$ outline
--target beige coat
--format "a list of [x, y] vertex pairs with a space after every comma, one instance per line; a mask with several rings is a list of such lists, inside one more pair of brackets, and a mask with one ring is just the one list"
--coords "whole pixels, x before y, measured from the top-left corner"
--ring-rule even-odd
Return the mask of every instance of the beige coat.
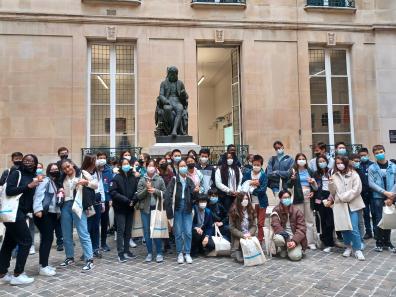
[[351, 222], [349, 213], [349, 209], [352, 211], [357, 211], [363, 209], [365, 205], [361, 196], [362, 186], [360, 178], [358, 174], [354, 169], [343, 176], [338, 172], [332, 175], [332, 177], [329, 183], [329, 190], [331, 194], [334, 198], [334, 206], [333, 210], [334, 218], [334, 222], [336, 231], [352, 230]]

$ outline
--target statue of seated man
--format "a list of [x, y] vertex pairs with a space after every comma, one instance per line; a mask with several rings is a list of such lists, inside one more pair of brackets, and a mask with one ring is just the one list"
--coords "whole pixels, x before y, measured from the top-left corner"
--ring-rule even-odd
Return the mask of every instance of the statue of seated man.
[[160, 93], [157, 99], [157, 105], [155, 114], [156, 132], [156, 136], [165, 136], [170, 135], [174, 136], [181, 135], [187, 135], [188, 131], [188, 95], [186, 92], [185, 87], [182, 81], [178, 80], [178, 69], [173, 66], [167, 68], [167, 76], [160, 86]]

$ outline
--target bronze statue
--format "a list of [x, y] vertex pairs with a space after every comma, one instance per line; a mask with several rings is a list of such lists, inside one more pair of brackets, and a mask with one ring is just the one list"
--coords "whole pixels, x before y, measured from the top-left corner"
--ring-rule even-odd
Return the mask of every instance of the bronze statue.
[[173, 66], [167, 68], [167, 76], [160, 86], [160, 93], [157, 99], [157, 105], [155, 115], [156, 132], [155, 133], [156, 136], [165, 136], [172, 135], [172, 137], [176, 137], [178, 135], [188, 135], [188, 95], [186, 92], [185, 87], [182, 81], [178, 80], [178, 69]]

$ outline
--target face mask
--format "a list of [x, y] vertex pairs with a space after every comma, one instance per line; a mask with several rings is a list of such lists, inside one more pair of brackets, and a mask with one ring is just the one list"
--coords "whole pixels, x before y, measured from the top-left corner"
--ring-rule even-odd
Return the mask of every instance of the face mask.
[[292, 204], [292, 200], [289, 196], [289, 198], [285, 198], [281, 199], [281, 203], [285, 206], [290, 206]]
[[359, 169], [360, 167], [360, 162], [353, 162], [353, 166], [355, 169]]
[[322, 154], [319, 152], [318, 152], [313, 154], [317, 157], [318, 157]]
[[261, 171], [261, 166], [253, 166], [253, 170], [256, 174], [257, 173]]
[[56, 179], [59, 178], [60, 174], [60, 172], [58, 171], [53, 171], [55, 172], [50, 172], [49, 174], [52, 178]]
[[172, 164], [172, 160], [171, 159], [167, 159], [167, 164]]
[[188, 168], [186, 167], [179, 167], [179, 173], [184, 175], [187, 174], [188, 170]]
[[39, 168], [37, 168], [36, 171], [36, 175], [42, 175], [43, 173], [43, 169]]
[[126, 173], [130, 171], [131, 167], [131, 165], [127, 164], [129, 165], [122, 165], [122, 170]]
[[161, 169], [166, 169], [168, 165], [167, 163], [162, 163], [159, 165]]
[[343, 164], [338, 164], [336, 165], [338, 169], [338, 170], [343, 171], [345, 169], [345, 165]]
[[206, 208], [207, 204], [207, 202], [200, 202], [199, 204], [199, 208], [203, 210], [204, 209]]
[[306, 165], [306, 160], [297, 160], [297, 164], [302, 167]]
[[147, 167], [147, 173], [150, 174], [154, 174], [156, 172], [156, 168], [152, 166], [148, 166], [150, 167]]
[[346, 149], [342, 148], [343, 149], [338, 149], [337, 151], [339, 155], [346, 155], [347, 152]]
[[180, 157], [182, 156], [176, 156], [175, 155], [174, 160], [176, 163], [180, 162], [182, 158]]
[[281, 156], [284, 154], [284, 149], [278, 149], [277, 152], [278, 155]]
[[378, 153], [380, 154], [376, 154], [375, 157], [378, 161], [382, 161], [385, 160], [385, 154], [383, 153]]
[[206, 164], [208, 162], [208, 158], [204, 157], [202, 157], [201, 156], [200, 161], [202, 164]]
[[68, 157], [67, 153], [66, 155], [61, 155], [60, 158], [62, 160], [69, 158]]
[[232, 165], [234, 160], [232, 159], [227, 159], [227, 165], [230, 166]]
[[243, 207], [247, 207], [249, 202], [249, 201], [245, 199], [245, 200], [242, 201], [241, 204]]
[[192, 169], [195, 168], [195, 163], [191, 163], [187, 164], [188, 169]]
[[22, 161], [14, 161], [13, 164], [18, 167], [22, 165]]
[[144, 160], [143, 159], [139, 159], [138, 162], [140, 164], [144, 164]]
[[210, 197], [210, 203], [212, 204], [216, 204], [218, 201], [218, 197]]
[[123, 158], [129, 161], [131, 160], [131, 156], [124, 156]]
[[325, 162], [320, 162], [319, 164], [319, 168], [324, 169], [327, 167], [327, 163]]
[[96, 161], [96, 165], [97, 167], [101, 167], [105, 165], [107, 163], [105, 159], [97, 159]]
[[26, 166], [27, 165], [22, 164], [23, 167], [26, 171], [31, 172], [35, 172], [34, 169], [34, 165], [30, 165]]
[[367, 156], [362, 156], [361, 158], [361, 162], [365, 163], [369, 161], [369, 157]]

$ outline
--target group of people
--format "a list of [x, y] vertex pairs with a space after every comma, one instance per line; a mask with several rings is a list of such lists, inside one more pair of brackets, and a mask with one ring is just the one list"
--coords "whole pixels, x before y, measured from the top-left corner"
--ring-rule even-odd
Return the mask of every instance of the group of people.
[[[281, 140], [272, 144], [276, 154], [269, 159], [265, 169], [263, 156], [249, 154], [243, 165], [236, 155], [236, 147], [230, 144], [216, 165], [210, 164], [210, 150], [203, 148], [197, 153], [191, 150], [184, 158], [179, 148], [155, 159], [144, 153], [136, 158], [129, 150], [122, 151], [117, 162], [110, 162], [106, 152], [99, 152], [95, 155], [85, 155], [80, 168], [69, 158], [69, 150], [62, 146], [58, 151], [59, 160], [44, 167], [33, 154], [23, 155], [18, 152], [12, 154], [13, 166], [1, 175], [0, 183], [8, 196], [21, 195], [15, 222], [5, 222], [5, 234], [0, 252], [0, 283], [10, 283], [16, 285], [31, 283], [35, 280], [24, 273], [25, 264], [34, 242], [31, 231], [35, 224], [40, 233], [39, 262], [39, 274], [45, 276], [55, 276], [56, 268], [49, 265], [48, 261], [55, 232], [57, 239], [57, 249], [65, 252], [65, 259], [59, 266], [66, 267], [75, 263], [73, 232], [75, 226], [82, 249], [83, 273], [94, 269], [94, 258], [102, 258], [102, 252], [111, 251], [107, 241], [110, 211], [114, 212], [118, 261], [122, 263], [136, 257], [129, 248], [137, 246], [131, 234], [138, 212], [143, 228], [143, 238], [147, 251], [145, 262], [164, 262], [164, 252], [172, 249], [171, 243], [175, 243], [177, 264], [193, 263], [193, 257], [200, 255], [210, 255], [216, 248], [214, 237], [219, 232], [231, 245], [231, 257], [240, 263], [245, 262], [239, 239], [247, 239], [256, 236], [261, 245], [269, 253], [297, 261], [303, 257], [306, 249], [322, 248], [325, 253], [330, 251], [343, 240], [344, 258], [353, 255], [359, 260], [364, 260], [364, 240], [375, 236], [376, 242], [375, 250], [381, 252], [385, 249], [395, 253], [396, 249], [390, 241], [390, 230], [384, 230], [378, 227], [384, 205], [393, 205], [396, 199], [396, 163], [386, 159], [383, 145], [375, 145], [372, 150], [374, 161], [370, 161], [370, 154], [367, 148], [361, 148], [357, 154], [349, 154], [345, 143], [336, 143], [334, 156], [328, 153], [326, 144], [320, 142], [314, 146], [314, 158], [309, 161], [304, 153], [299, 153], [293, 158], [286, 154]], [[169, 224], [167, 238], [151, 238], [152, 213], [159, 207], [164, 208]], [[269, 214], [269, 224], [265, 224], [268, 205], [267, 189], [280, 201]], [[8, 273], [12, 252], [16, 253], [16, 262], [13, 274]], [[75, 203], [79, 194], [82, 198], [82, 212], [75, 211]]]

